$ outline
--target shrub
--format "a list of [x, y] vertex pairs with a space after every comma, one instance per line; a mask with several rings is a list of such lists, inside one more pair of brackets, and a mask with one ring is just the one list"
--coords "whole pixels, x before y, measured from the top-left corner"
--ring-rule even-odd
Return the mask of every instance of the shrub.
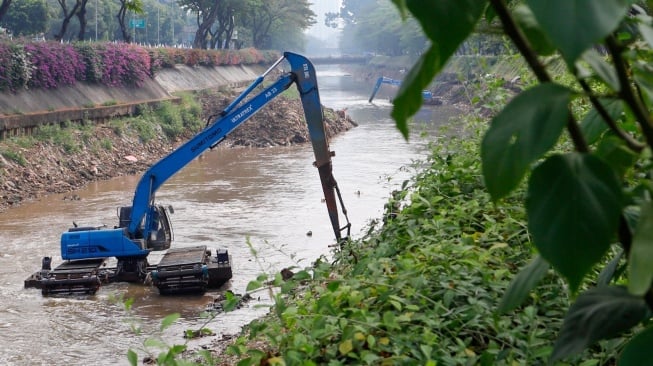
[[76, 43], [74, 46], [85, 66], [85, 80], [89, 82], [100, 83], [102, 80], [104, 65], [103, 61], [100, 55], [98, 54], [96, 45], [87, 43]]
[[115, 86], [134, 85], [141, 86], [145, 79], [150, 77], [150, 57], [147, 51], [140, 47], [122, 43], [108, 43], [98, 48], [98, 52], [102, 59], [105, 66], [102, 77], [102, 83], [109, 86]]
[[141, 86], [143, 82], [162, 69], [173, 67], [177, 64], [184, 64], [188, 66], [205, 66], [209, 67], [231, 65], [268, 63], [276, 61], [280, 56], [278, 51], [261, 51], [251, 48], [236, 50], [214, 50], [163, 48], [145, 48], [135, 45], [123, 43], [76, 43], [72, 45], [53, 42], [18, 43], [0, 42], [0, 91], [15, 91], [26, 87], [37, 88], [55, 88], [62, 85], [71, 85], [78, 81], [87, 81], [112, 87], [129, 86]]
[[178, 136], [182, 134], [184, 130], [184, 126], [181, 115], [180, 109], [174, 106], [169, 102], [164, 102], [155, 111], [156, 115], [160, 122], [161, 127], [163, 131], [170, 140], [174, 139]]
[[29, 55], [31, 61], [34, 66], [33, 75], [28, 84], [31, 87], [56, 88], [61, 85], [72, 85], [78, 80], [85, 80], [85, 64], [79, 55], [71, 45], [52, 42], [37, 42], [35, 43], [29, 43], [24, 46], [25, 50]]
[[144, 116], [137, 116], [139, 117], [132, 118], [129, 122], [129, 126], [137, 132], [140, 139], [144, 144], [155, 138], [157, 134], [156, 131], [156, 127], [154, 123]]
[[16, 92], [17, 90], [26, 88], [32, 76], [32, 72], [33, 66], [31, 61], [23, 46], [19, 44], [1, 42], [0, 45], [0, 92], [7, 91]]
[[4, 156], [4, 157], [17, 163], [22, 166], [26, 166], [26, 160], [23, 155], [19, 152], [11, 150], [2, 150], [1, 152], [0, 150], [0, 155]]
[[182, 105], [183, 107], [180, 112], [183, 123], [184, 128], [192, 132], [197, 132], [204, 128], [205, 124], [201, 119], [202, 109], [200, 103], [189, 94], [183, 94], [182, 97]]
[[49, 142], [55, 145], [60, 146], [67, 152], [76, 152], [80, 150], [80, 147], [72, 132], [72, 128], [66, 127], [69, 123], [64, 123], [62, 128], [57, 124], [43, 125], [38, 127], [34, 136], [37, 140]]

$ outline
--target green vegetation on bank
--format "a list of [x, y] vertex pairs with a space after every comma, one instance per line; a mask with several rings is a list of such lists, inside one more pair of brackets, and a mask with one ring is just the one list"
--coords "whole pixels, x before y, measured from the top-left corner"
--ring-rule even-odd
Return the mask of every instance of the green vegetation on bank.
[[[200, 103], [189, 93], [180, 94], [183, 102], [176, 104], [166, 101], [160, 103], [155, 107], [142, 105], [133, 116], [113, 119], [107, 125], [116, 136], [133, 136], [143, 143], [147, 143], [153, 139], [162, 136], [171, 141], [175, 141], [182, 136], [196, 133], [206, 126], [201, 117], [202, 112]], [[16, 136], [2, 140], [0, 144], [0, 155], [23, 166], [27, 164], [26, 152], [40, 142], [47, 143], [62, 149], [67, 153], [77, 153], [83, 150], [98, 151], [110, 151], [114, 148], [111, 140], [107, 138], [98, 139], [95, 133], [95, 124], [91, 122], [68, 123], [41, 125], [30, 135]]]
[[[484, 127], [484, 121], [473, 114], [451, 122], [466, 126], [464, 136], [438, 139], [425, 159], [408, 167], [415, 174], [386, 202], [384, 216], [370, 221], [363, 237], [346, 243], [328, 257], [322, 257], [309, 266], [292, 268], [296, 274], [285, 282], [278, 273], [262, 274], [248, 285], [248, 292], [268, 291], [274, 301], [268, 316], [252, 322], [223, 356], [214, 356], [206, 349], [184, 359], [180, 356], [190, 344], [167, 345], [153, 335], [142, 347], [161, 365], [200, 364], [219, 364], [224, 357], [236, 358], [239, 366], [256, 365], [544, 365], [550, 356], [566, 310], [572, 302], [564, 279], [547, 267], [532, 261], [534, 250], [526, 224], [525, 209], [519, 204], [526, 194], [523, 186], [505, 199], [501, 206], [494, 205], [480, 175], [481, 163], [478, 151]], [[502, 299], [520, 268], [539, 265], [541, 283], [537, 292], [529, 294], [515, 311], [499, 313], [498, 308], [511, 299]], [[628, 339], [617, 337], [598, 344], [568, 360], [568, 365], [612, 365]], [[234, 309], [238, 299], [228, 295], [223, 305], [226, 310]], [[219, 315], [208, 320], [196, 332], [210, 330], [211, 322], [220, 320]], [[164, 330], [175, 318], [173, 314], [161, 323]], [[129, 359], [137, 365], [136, 353], [130, 350]], [[597, 270], [593, 278], [598, 282], [603, 275]]]
[[[527, 228], [524, 208], [519, 203], [525, 193], [523, 189], [513, 193], [500, 207], [493, 204], [480, 175], [481, 160], [478, 156], [480, 126], [474, 137], [443, 139], [434, 144], [430, 156], [415, 168], [415, 177], [388, 201], [384, 218], [370, 222], [367, 234], [334, 252], [335, 266], [325, 257], [310, 267], [300, 269], [290, 283], [263, 276], [250, 284], [250, 291], [269, 281], [279, 286], [273, 289], [275, 302], [268, 317], [252, 323], [246, 333], [226, 352], [241, 358], [239, 365], [275, 364], [280, 365], [337, 365], [346, 364], [389, 365], [531, 365], [546, 364], [570, 300], [564, 280], [546, 267], [537, 293], [530, 294], [518, 311], [499, 314], [497, 309], [518, 270], [528, 265], [533, 255], [533, 248]], [[568, 364], [599, 365], [613, 363], [624, 343], [623, 337], [599, 344], [570, 360]], [[250, 337], [271, 345], [271, 351], [248, 346]]]
[[[653, 364], [649, 346], [653, 341], [653, 328], [650, 323], [653, 312], [653, 207], [650, 170], [653, 135], [651, 72], [649, 65], [653, 52], [653, 2], [632, 0], [587, 1], [583, 0], [474, 0], [464, 1], [444, 0], [426, 4], [416, 1], [392, 0], [400, 12], [414, 16], [432, 42], [409, 71], [395, 100], [392, 115], [404, 137], [408, 135], [407, 119], [416, 113], [421, 103], [420, 92], [443, 69], [451, 57], [480, 28], [491, 29], [503, 35], [511, 51], [525, 62], [535, 79], [493, 117], [483, 137], [480, 151], [484, 184], [494, 203], [502, 207], [505, 199], [526, 184], [525, 207], [528, 227], [536, 253], [533, 264], [522, 269], [504, 295], [512, 303], [499, 309], [503, 314], [517, 307], [533, 291], [541, 291], [541, 272], [550, 267], [564, 279], [573, 300], [567, 311], [547, 363], [551, 364], [572, 359], [602, 341], [625, 337], [626, 343], [617, 361], [621, 366]], [[602, 270], [601, 281], [595, 281], [596, 267]], [[559, 147], [560, 141], [568, 141], [564, 148]]]

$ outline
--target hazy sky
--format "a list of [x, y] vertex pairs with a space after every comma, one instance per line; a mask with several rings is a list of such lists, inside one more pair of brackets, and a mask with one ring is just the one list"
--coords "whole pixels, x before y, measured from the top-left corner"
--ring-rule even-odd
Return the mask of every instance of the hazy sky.
[[317, 16], [317, 23], [312, 27], [308, 31], [308, 33], [316, 37], [321, 38], [327, 40], [335, 40], [337, 33], [337, 31], [324, 25], [324, 14], [327, 12], [337, 12], [339, 9], [340, 0], [313, 0], [313, 3], [311, 7], [313, 11]]

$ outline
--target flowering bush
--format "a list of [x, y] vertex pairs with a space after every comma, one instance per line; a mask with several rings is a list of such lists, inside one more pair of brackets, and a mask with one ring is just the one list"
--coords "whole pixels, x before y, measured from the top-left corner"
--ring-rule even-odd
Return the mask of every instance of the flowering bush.
[[12, 58], [13, 54], [10, 45], [4, 43], [0, 43], [0, 90], [7, 90], [12, 88], [11, 80], [11, 76]]
[[124, 43], [107, 43], [98, 49], [98, 53], [102, 58], [104, 65], [101, 82], [105, 85], [114, 87], [126, 85], [134, 85], [141, 86], [145, 79], [151, 77], [150, 70], [150, 57], [147, 51], [141, 47], [136, 46]]
[[86, 75], [85, 70], [86, 66], [80, 56], [71, 45], [52, 42], [38, 42], [34, 43], [29, 43], [24, 46], [25, 51], [29, 55], [31, 62], [34, 66], [32, 77], [27, 84], [31, 87], [55, 88], [61, 85], [72, 85], [78, 80], [84, 80]]
[[0, 92], [14, 92], [22, 88], [55, 88], [62, 85], [70, 85], [78, 81], [97, 83], [115, 87], [129, 85], [140, 86], [146, 80], [162, 69], [174, 67], [177, 63], [189, 66], [224, 66], [229, 65], [271, 63], [279, 57], [279, 51], [261, 51], [251, 48], [236, 50], [211, 50], [172, 48], [147, 48], [125, 43], [83, 43], [65, 44], [53, 42], [18, 43], [0, 42]]
[[149, 48], [148, 51], [151, 60], [150, 75], [155, 75], [159, 71], [164, 68], [171, 68], [176, 64], [175, 60], [175, 56], [173, 52], [168, 52], [166, 48]]

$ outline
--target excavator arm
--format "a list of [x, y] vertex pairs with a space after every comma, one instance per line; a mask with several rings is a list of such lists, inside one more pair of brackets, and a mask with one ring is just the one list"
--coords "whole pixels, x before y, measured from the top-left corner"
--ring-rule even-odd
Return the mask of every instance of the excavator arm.
[[[169, 179], [206, 150], [219, 144], [227, 135], [293, 84], [297, 84], [315, 156], [315, 165], [318, 169], [330, 220], [337, 242], [341, 241], [349, 236], [350, 225], [348, 220], [344, 227], [340, 228], [337, 197], [345, 217], [346, 213], [336, 182], [333, 176], [331, 158], [334, 154], [329, 150], [314, 66], [304, 57], [287, 51], [279, 60], [260, 76], [220, 114], [217, 118], [198, 134], [153, 165], [144, 173], [136, 188], [131, 207], [122, 208], [120, 219], [120, 226], [113, 229], [91, 230], [84, 228], [76, 228], [62, 234], [61, 243], [62, 258], [70, 260], [107, 257], [130, 258], [145, 258], [151, 250], [167, 249], [170, 244], [161, 244], [156, 237], [161, 223], [159, 219], [165, 215], [165, 210], [154, 204], [157, 190]], [[244, 101], [245, 97], [255, 89], [274, 68], [284, 60], [288, 60], [291, 70], [251, 99]], [[342, 233], [346, 228], [347, 232], [343, 238]]]
[[[337, 184], [332, 174], [331, 158], [333, 153], [329, 151], [322, 110], [314, 67], [310, 61], [304, 57], [287, 51], [280, 59], [253, 83], [222, 112], [220, 116], [204, 130], [155, 164], [144, 174], [138, 184], [134, 195], [128, 231], [131, 237], [141, 236], [147, 238], [149, 234], [151, 216], [147, 214], [154, 201], [156, 191], [171, 177], [206, 150], [217, 145], [232, 131], [247, 120], [294, 83], [297, 85], [302, 103], [316, 160], [315, 165], [318, 169], [332, 226], [337, 240], [343, 239], [340, 226], [336, 198]], [[238, 106], [251, 91], [262, 82], [265, 76], [284, 59], [290, 63], [291, 70], [250, 100]], [[141, 225], [144, 218], [146, 223]], [[349, 229], [349, 224], [344, 227]]]
[[[368, 101], [369, 103], [373, 103], [372, 102], [380, 88], [382, 84], [389, 84], [395, 86], [401, 86], [401, 81], [382, 76], [377, 79], [371, 95]], [[432, 100], [433, 96], [432, 92], [428, 90], [422, 90], [422, 96], [424, 100]]]

